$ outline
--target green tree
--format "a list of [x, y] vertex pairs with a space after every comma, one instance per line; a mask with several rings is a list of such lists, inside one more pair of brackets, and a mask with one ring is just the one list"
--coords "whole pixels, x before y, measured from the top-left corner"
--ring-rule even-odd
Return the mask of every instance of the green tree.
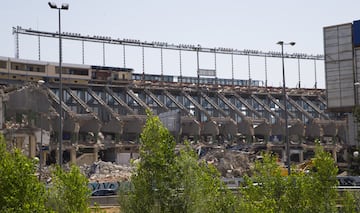
[[190, 144], [185, 143], [185, 147], [181, 149], [179, 154], [176, 159], [177, 167], [176, 177], [174, 179], [179, 183], [177, 185], [182, 189], [181, 193], [176, 194], [178, 199], [172, 200], [178, 204], [177, 212], [234, 212], [235, 195], [229, 190], [227, 188], [221, 180], [219, 171], [212, 165], [197, 161], [197, 155], [189, 145]]
[[45, 212], [44, 199], [45, 186], [39, 182], [37, 177], [35, 175], [35, 162], [22, 154], [20, 150], [16, 149], [12, 150], [7, 150], [5, 141], [3, 135], [0, 135], [0, 190], [1, 194], [0, 199], [0, 212]]
[[[136, 169], [131, 178], [133, 189], [126, 195], [121, 194], [120, 204], [123, 212], [170, 212], [174, 213], [179, 212], [225, 212], [232, 207], [233, 195], [226, 190], [221, 183], [220, 176], [214, 167], [205, 164], [197, 162], [197, 157], [193, 151], [187, 145], [177, 153], [175, 149], [176, 144], [174, 138], [167, 129], [163, 126], [158, 117], [148, 113], [147, 121], [141, 135], [140, 156], [140, 160], [136, 165]], [[225, 199], [226, 195], [230, 199]]]
[[354, 192], [344, 191], [346, 192], [342, 192], [341, 201], [342, 207], [341, 212], [344, 213], [350, 213], [359, 212], [359, 208], [357, 205], [359, 202], [359, 197], [358, 199], [359, 194], [358, 192]]
[[173, 180], [174, 176], [175, 162], [175, 142], [171, 134], [162, 125], [158, 117], [155, 117], [149, 114], [147, 121], [141, 135], [140, 157], [141, 159], [137, 165], [136, 172], [132, 175], [131, 179], [134, 189], [127, 196], [127, 203], [124, 199], [121, 203], [122, 207], [127, 212], [164, 212], [168, 211], [172, 208], [169, 204], [175, 192], [176, 187]]
[[245, 187], [240, 189], [240, 201], [239, 210], [246, 212], [279, 212], [320, 213], [337, 212], [336, 206], [338, 199], [338, 193], [336, 189], [337, 183], [336, 177], [337, 169], [334, 160], [329, 153], [325, 152], [321, 146], [317, 146], [313, 161], [314, 170], [306, 174], [300, 171], [293, 170], [290, 176], [286, 177], [282, 177], [279, 167], [276, 163], [275, 159], [268, 154], [265, 154], [262, 162], [256, 162], [254, 169], [254, 176], [245, 178]]
[[88, 187], [88, 181], [86, 177], [82, 174], [77, 166], [72, 165], [68, 173], [58, 166], [56, 166], [52, 172], [52, 183], [49, 187], [47, 194], [48, 199], [47, 204], [48, 209], [52, 210], [56, 212], [64, 213], [81, 212], [89, 212], [89, 202], [90, 190]]
[[281, 175], [281, 171], [280, 167], [276, 163], [276, 158], [268, 154], [264, 153], [262, 161], [256, 161], [253, 169], [253, 173], [252, 177], [245, 176], [244, 178], [245, 182], [244, 186], [240, 189], [240, 203], [239, 207], [240, 211], [245, 212], [281, 212], [280, 209], [282, 196], [285, 192], [285, 179]]
[[312, 178], [311, 183], [311, 188], [309, 191], [310, 196], [309, 197], [310, 205], [314, 207], [314, 212], [337, 212], [336, 207], [336, 202], [338, 197], [338, 193], [335, 187], [339, 185], [336, 177], [338, 169], [333, 158], [330, 153], [326, 152], [320, 145], [317, 145], [315, 153], [315, 157], [313, 161], [313, 166], [315, 167], [315, 171], [311, 172], [311, 176]]

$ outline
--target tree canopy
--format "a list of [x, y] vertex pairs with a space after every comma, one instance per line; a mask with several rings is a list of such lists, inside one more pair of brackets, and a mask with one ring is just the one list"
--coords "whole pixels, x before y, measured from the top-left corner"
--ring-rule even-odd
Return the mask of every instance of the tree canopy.
[[74, 166], [67, 172], [56, 166], [52, 172], [52, 184], [46, 188], [45, 183], [40, 182], [36, 174], [36, 165], [38, 162], [25, 156], [19, 149], [12, 149], [7, 146], [3, 136], [0, 133], [0, 190], [1, 194], [0, 199], [0, 212], [22, 212], [79, 212], [89, 212], [89, 199], [90, 193], [87, 185], [88, 181], [85, 176], [81, 174], [79, 168]]
[[236, 190], [231, 192], [223, 184], [219, 173], [213, 166], [198, 160], [198, 156], [194, 152], [188, 143], [182, 144], [182, 148], [177, 148], [175, 140], [162, 124], [158, 118], [150, 113], [145, 126], [141, 135], [140, 158], [132, 177], [133, 190], [129, 191], [127, 195], [122, 194], [120, 202], [121, 208], [124, 212], [228, 212], [270, 213], [277, 212], [319, 213], [338, 212], [338, 205], [342, 206], [342, 212], [356, 212], [356, 195], [345, 192], [341, 198], [336, 188], [338, 184], [336, 179], [337, 169], [334, 158], [319, 145], [316, 149], [315, 156], [312, 162], [313, 169], [308, 172], [299, 171], [292, 169], [291, 175], [284, 177], [281, 173], [281, 169], [276, 162], [276, 158], [268, 153], [263, 153], [263, 160], [255, 162], [251, 177], [244, 177], [244, 183]]
[[[254, 174], [252, 177], [245, 177], [245, 183], [244, 187], [240, 188], [240, 204], [239, 209], [245, 212], [293, 212], [306, 213], [310, 212], [319, 213], [338, 212], [337, 205], [342, 204], [339, 199], [339, 194], [337, 190], [338, 183], [336, 178], [337, 172], [337, 168], [332, 156], [319, 145], [316, 149], [315, 156], [312, 163], [314, 168], [306, 173], [292, 169], [291, 175], [286, 177], [282, 176], [279, 167], [276, 163], [275, 157], [265, 153], [263, 160], [255, 163]], [[355, 209], [347, 204], [352, 203], [349, 199], [345, 205], [351, 209]], [[351, 194], [346, 194], [350, 200], [354, 198]]]
[[233, 194], [227, 190], [220, 180], [220, 174], [212, 165], [208, 165], [204, 162], [198, 163], [196, 155], [186, 142], [179, 151], [175, 151], [176, 143], [174, 138], [162, 124], [158, 117], [148, 113], [147, 121], [141, 135], [140, 154], [140, 160], [136, 166], [136, 170], [131, 178], [133, 189], [127, 196], [123, 196], [120, 202], [121, 208], [124, 212], [223, 212], [227, 212], [229, 205], [234, 199]]
[[[302, 213], [319, 213], [338, 212], [341, 205], [341, 212], [360, 212], [359, 194], [347, 192], [338, 193], [337, 188], [337, 168], [333, 157], [318, 144], [312, 163], [313, 169], [306, 173], [292, 169], [291, 175], [285, 177], [281, 175], [281, 170], [276, 161], [275, 157], [268, 153], [263, 153], [262, 161], [256, 161], [252, 170], [252, 177], [245, 176], [243, 184], [236, 190], [230, 191], [221, 180], [220, 174], [213, 165], [200, 161], [188, 142], [177, 145], [174, 138], [157, 117], [148, 112], [148, 118], [141, 135], [140, 158], [135, 165], [135, 169], [131, 177], [132, 189], [120, 193], [120, 203], [122, 212], [136, 213], [141, 212], [164, 212], [179, 213], [214, 212], [285, 213], [289, 212]], [[90, 192], [87, 186], [88, 180], [80, 172], [78, 167], [72, 165], [69, 171], [65, 171], [59, 167], [55, 167], [52, 173], [52, 184], [45, 189], [45, 184], [39, 181], [36, 175], [36, 162], [23, 155], [20, 150], [7, 148], [4, 138], [0, 134], [0, 212], [89, 212], [89, 198]]]
[[3, 135], [0, 134], [0, 190], [1, 194], [0, 199], [0, 212], [45, 212], [45, 207], [44, 203], [45, 199], [44, 195], [45, 191], [45, 186], [39, 182], [35, 174], [36, 168], [34, 160], [28, 158], [22, 154], [20, 150], [16, 149], [8, 150]]
[[47, 207], [52, 210], [56, 212], [64, 213], [81, 212], [85, 213], [90, 211], [89, 206], [90, 189], [88, 187], [88, 179], [82, 174], [77, 166], [72, 165], [69, 171], [64, 171], [61, 167], [57, 166], [54, 167], [52, 173], [52, 182], [48, 189], [46, 194], [47, 198]]

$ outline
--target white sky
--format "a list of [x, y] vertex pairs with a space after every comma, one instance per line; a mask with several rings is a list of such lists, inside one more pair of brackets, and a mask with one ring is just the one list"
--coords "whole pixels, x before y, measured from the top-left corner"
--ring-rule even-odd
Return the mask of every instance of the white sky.
[[[222, 47], [238, 49], [251, 49], [265, 51], [280, 51], [280, 46], [275, 43], [280, 40], [297, 42], [295, 46], [285, 46], [285, 52], [292, 53], [323, 54], [323, 27], [351, 22], [360, 18], [359, 12], [360, 0], [304, 0], [300, 1], [278, 0], [253, 0], [249, 1], [233, 0], [146, 0], [134, 0], [130, 1], [120, 0], [66, 0], [62, 1], [54, 0], [60, 6], [62, 2], [69, 3], [70, 7], [68, 11], [62, 11], [62, 32], [68, 32], [79, 33], [83, 35], [95, 35], [110, 36], [114, 38], [129, 38], [144, 41], [159, 41], [177, 44], [199, 44], [203, 47]], [[15, 45], [12, 27], [17, 26], [53, 32], [58, 31], [58, 11], [49, 8], [48, 1], [38, 0], [3, 0], [0, 9], [0, 56], [14, 57], [15, 51]], [[38, 45], [36, 37], [20, 35], [20, 58], [38, 60]], [[81, 43], [73, 41], [63, 40], [63, 62], [82, 64]], [[41, 60], [58, 62], [58, 39], [41, 38]], [[145, 73], [160, 74], [160, 49], [145, 49]], [[281, 68], [281, 59], [268, 59], [267, 63], [268, 77], [268, 86], [280, 86], [282, 81]], [[98, 43], [85, 43], [85, 64], [102, 65], [102, 45]], [[301, 60], [300, 67], [302, 87], [310, 88], [314, 86], [315, 78], [313, 61]], [[179, 75], [179, 61], [178, 52], [167, 50], [164, 54], [164, 75]], [[106, 45], [106, 66], [123, 66], [122, 46], [112, 46]], [[126, 66], [133, 68], [138, 72], [142, 72], [141, 48], [127, 47]], [[295, 87], [298, 81], [298, 61], [289, 59], [285, 61], [286, 77], [286, 86]], [[222, 78], [231, 78], [231, 60], [229, 55], [217, 55], [217, 77]], [[182, 58], [183, 75], [190, 76], [196, 76], [196, 53], [183, 53]], [[234, 56], [235, 79], [248, 79], [248, 65], [246, 56]], [[251, 57], [251, 79], [265, 80], [264, 58]], [[325, 88], [324, 63], [320, 61], [316, 63], [318, 87]], [[200, 68], [214, 68], [214, 55], [200, 54]]]

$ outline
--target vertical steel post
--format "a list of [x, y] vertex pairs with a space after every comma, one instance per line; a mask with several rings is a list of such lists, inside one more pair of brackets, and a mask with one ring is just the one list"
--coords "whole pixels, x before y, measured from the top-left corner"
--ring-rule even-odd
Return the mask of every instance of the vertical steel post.
[[285, 129], [285, 135], [284, 133], [285, 138], [286, 150], [286, 155], [288, 171], [288, 175], [292, 174], [291, 173], [290, 162], [290, 148], [288, 134], [288, 125], [287, 100], [286, 90], [285, 87], [286, 87], [285, 82], [285, 76], [284, 57], [284, 50], [283, 52], [284, 47], [284, 43], [281, 43], [281, 50], [282, 66], [283, 84], [282, 93], [283, 91], [284, 107], [284, 111]]

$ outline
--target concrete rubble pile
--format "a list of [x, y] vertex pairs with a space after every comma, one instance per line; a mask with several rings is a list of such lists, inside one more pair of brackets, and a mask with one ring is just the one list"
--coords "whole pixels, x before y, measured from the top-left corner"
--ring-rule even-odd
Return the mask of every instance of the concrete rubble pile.
[[[41, 172], [41, 180], [47, 183], [51, 183], [52, 181], [51, 173], [55, 170], [55, 165], [51, 165], [43, 166], [42, 165], [41, 170], [40, 172], [40, 167], [38, 163], [36, 166], [36, 175], [38, 178]], [[65, 171], [69, 171], [70, 169], [70, 165], [68, 164], [63, 164], [63, 168]]]
[[94, 181], [105, 182], [106, 182], [129, 181], [133, 167], [124, 165], [119, 165], [115, 163], [102, 161], [99, 161], [95, 162], [91, 165], [86, 165], [80, 166], [80, 171], [88, 177], [90, 182]]
[[250, 170], [253, 160], [250, 160], [255, 156], [248, 152], [238, 151], [216, 148], [218, 149], [212, 149], [208, 151], [204, 156], [202, 156], [200, 160], [205, 160], [209, 164], [213, 164], [218, 170], [221, 174], [222, 177], [232, 178], [235, 177], [241, 177], [245, 175], [250, 175]]
[[[198, 160], [205, 160], [209, 164], [213, 164], [220, 172], [222, 177], [226, 177], [230, 178], [237, 177], [241, 177], [245, 175], [245, 174], [249, 175], [251, 165], [252, 165], [254, 155], [249, 152], [238, 151], [223, 149], [210, 149]], [[129, 181], [134, 167], [126, 165], [120, 165], [115, 163], [102, 161], [101, 160], [96, 162], [91, 165], [86, 165], [80, 166], [80, 170], [88, 177], [90, 182], [98, 181], [103, 182]]]
[[[222, 146], [207, 146], [202, 148], [200, 153], [197, 147], [197, 150], [200, 155], [199, 161], [204, 161], [209, 164], [213, 164], [218, 170], [221, 174], [221, 176], [227, 178], [242, 177], [245, 175], [250, 175], [250, 169], [253, 163], [255, 156], [252, 152], [243, 151], [227, 149]], [[120, 165], [116, 163], [102, 161], [97, 161], [90, 165], [86, 164], [79, 166], [80, 170], [89, 180], [89, 182], [115, 182], [130, 181], [131, 175], [135, 168], [135, 167], [127, 165]], [[41, 179], [48, 182], [51, 182], [51, 178], [50, 173], [52, 166], [43, 166], [42, 169]], [[64, 164], [64, 170], [69, 170], [70, 168], [68, 164]]]

